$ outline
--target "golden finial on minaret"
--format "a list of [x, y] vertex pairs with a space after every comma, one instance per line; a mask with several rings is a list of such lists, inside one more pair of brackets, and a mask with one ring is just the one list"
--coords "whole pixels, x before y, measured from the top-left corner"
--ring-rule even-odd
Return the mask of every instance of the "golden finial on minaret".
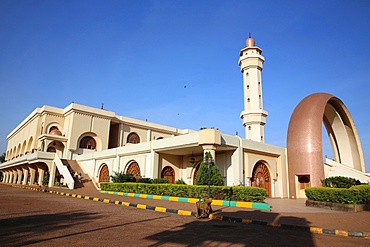
[[249, 37], [246, 41], [246, 47], [254, 47], [255, 45], [255, 40], [252, 38], [250, 33], [249, 32]]

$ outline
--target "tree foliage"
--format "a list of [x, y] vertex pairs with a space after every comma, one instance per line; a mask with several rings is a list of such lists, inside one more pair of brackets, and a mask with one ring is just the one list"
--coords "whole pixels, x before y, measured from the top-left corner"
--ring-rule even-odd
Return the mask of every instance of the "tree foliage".
[[5, 158], [6, 154], [4, 152], [0, 157], [0, 163], [4, 163], [5, 162]]
[[175, 181], [175, 184], [186, 184], [184, 180], [183, 179], [179, 179]]
[[360, 185], [361, 183], [359, 180], [352, 178], [340, 176], [337, 176], [333, 177], [329, 177], [323, 180], [321, 180], [322, 184], [324, 187], [339, 188], [349, 188], [356, 185]]
[[[212, 163], [211, 161], [210, 168], [210, 185], [219, 186], [223, 186], [224, 182], [220, 172], [218, 168], [213, 161]], [[209, 172], [207, 164], [203, 162], [202, 162], [197, 172], [196, 179], [196, 185], [208, 185]], [[208, 160], [212, 158], [212, 155], [208, 152], [206, 152], [205, 157]]]

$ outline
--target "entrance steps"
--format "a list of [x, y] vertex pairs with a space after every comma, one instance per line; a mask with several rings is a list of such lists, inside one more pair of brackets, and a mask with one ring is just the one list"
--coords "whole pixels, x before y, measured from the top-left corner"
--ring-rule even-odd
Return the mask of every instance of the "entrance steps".
[[86, 191], [86, 192], [91, 191], [97, 191], [97, 188], [90, 177], [87, 173], [85, 173], [76, 160], [61, 159], [62, 163], [66, 166], [67, 166], [72, 175], [72, 176], [76, 173], [74, 172], [81, 173], [81, 182], [75, 181], [74, 189], [76, 190], [80, 189]]
[[370, 175], [364, 172], [355, 169], [349, 166], [342, 164], [330, 159], [326, 158], [324, 166], [325, 173], [325, 177], [340, 176], [342, 176], [354, 178], [358, 180], [363, 183], [370, 183]]

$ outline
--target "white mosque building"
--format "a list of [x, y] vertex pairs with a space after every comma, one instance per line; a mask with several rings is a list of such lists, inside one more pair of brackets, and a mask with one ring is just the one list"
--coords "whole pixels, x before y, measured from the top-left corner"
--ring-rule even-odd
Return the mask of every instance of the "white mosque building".
[[[301, 101], [293, 113], [289, 124], [286, 148], [264, 143], [264, 127], [268, 113], [263, 107], [262, 86], [261, 74], [264, 60], [261, 49], [256, 46], [253, 38], [247, 38], [246, 47], [240, 51], [239, 65], [243, 74], [244, 108], [240, 115], [245, 131], [245, 138], [225, 134], [216, 129], [202, 129], [197, 131], [176, 128], [116, 115], [114, 112], [73, 103], [64, 108], [45, 106], [36, 109], [28, 116], [7, 136], [8, 144], [6, 152], [6, 162], [0, 165], [3, 174], [2, 182], [7, 183], [28, 185], [41, 184], [46, 174], [49, 178], [49, 187], [54, 186], [55, 182], [61, 182], [71, 189], [75, 187], [70, 169], [81, 172], [99, 188], [99, 182], [110, 182], [110, 176], [117, 172], [131, 173], [136, 177], [146, 177], [151, 178], [166, 177], [172, 183], [181, 178], [188, 184], [193, 184], [199, 165], [203, 160], [204, 152], [210, 152], [224, 179], [225, 186], [255, 186], [265, 188], [269, 197], [292, 198], [305, 197], [304, 192], [305, 187], [321, 185], [320, 179], [338, 175], [352, 177], [364, 182], [370, 182], [370, 176], [365, 173], [365, 165], [360, 141], [353, 121], [345, 105], [337, 98], [329, 94], [321, 93], [310, 95]], [[322, 126], [324, 122], [333, 150], [335, 159], [323, 161], [322, 150]]]

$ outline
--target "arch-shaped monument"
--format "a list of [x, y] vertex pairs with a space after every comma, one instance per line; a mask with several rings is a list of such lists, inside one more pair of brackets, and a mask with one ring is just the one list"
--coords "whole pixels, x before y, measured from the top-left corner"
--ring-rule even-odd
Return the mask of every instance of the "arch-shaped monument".
[[297, 195], [298, 182], [299, 176], [308, 176], [310, 184], [310, 186], [321, 186], [320, 179], [324, 179], [323, 151], [322, 144], [322, 126], [323, 122], [328, 134], [333, 151], [335, 161], [343, 164], [359, 171], [364, 172], [365, 168], [363, 155], [359, 137], [353, 120], [348, 110], [342, 101], [333, 95], [325, 93], [316, 93], [308, 96], [299, 103], [293, 112], [289, 124], [287, 138], [287, 149], [289, 177], [289, 197], [294, 199]]

